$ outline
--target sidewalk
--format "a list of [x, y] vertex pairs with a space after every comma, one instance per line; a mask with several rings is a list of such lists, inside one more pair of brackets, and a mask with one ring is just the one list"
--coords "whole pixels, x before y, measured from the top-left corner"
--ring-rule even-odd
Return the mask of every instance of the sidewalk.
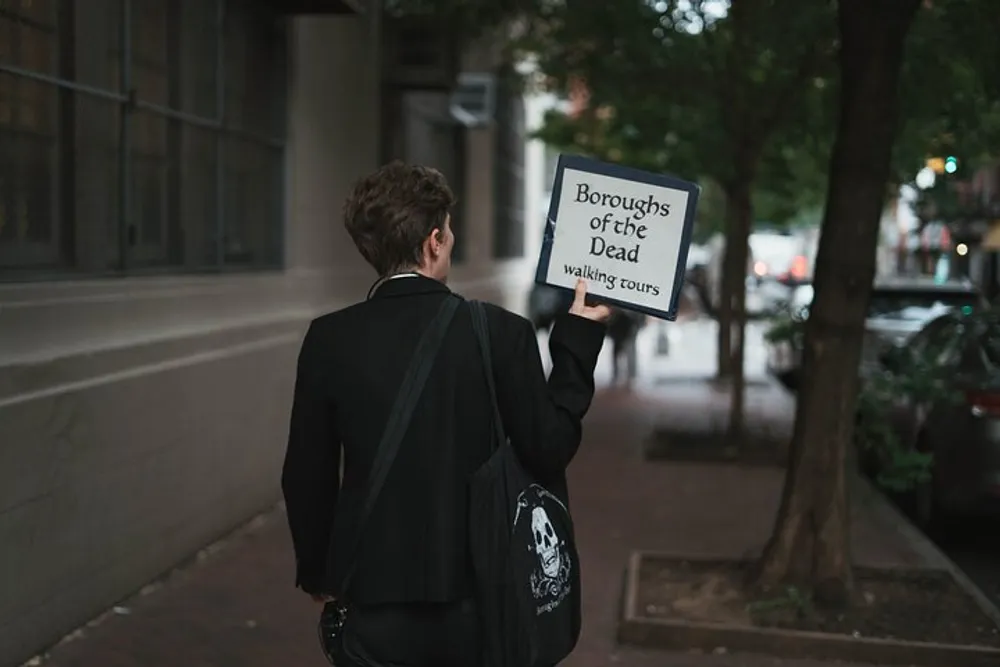
[[[583, 446], [571, 469], [571, 491], [583, 569], [584, 591], [584, 628], [579, 647], [565, 664], [571, 667], [619, 665], [626, 667], [818, 667], [827, 663], [719, 653], [710, 655], [637, 651], [615, 647], [614, 638], [626, 557], [632, 549], [668, 550], [738, 556], [761, 547], [769, 534], [779, 499], [783, 473], [776, 469], [718, 465], [643, 463], [639, 443], [653, 425], [695, 405], [699, 389], [691, 387], [692, 402], [678, 402], [662, 391], [650, 390], [639, 396], [602, 390], [587, 421]], [[318, 666], [326, 664], [317, 647], [315, 623], [318, 606], [292, 587], [292, 558], [284, 515], [277, 509], [238, 532], [200, 560], [149, 593], [122, 603], [126, 608], [83, 630], [80, 637], [62, 644], [42, 664], [64, 667], [255, 667]], [[921, 563], [913, 543], [870, 507], [857, 507], [853, 539], [856, 561], [870, 564]]]

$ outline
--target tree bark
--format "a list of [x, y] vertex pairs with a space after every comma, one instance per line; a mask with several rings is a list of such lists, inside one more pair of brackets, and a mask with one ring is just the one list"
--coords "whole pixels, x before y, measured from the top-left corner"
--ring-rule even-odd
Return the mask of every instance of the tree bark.
[[[751, 191], [752, 177], [739, 178], [727, 191], [727, 231], [726, 266], [728, 270], [730, 315], [729, 328], [731, 335], [729, 352], [730, 366], [730, 408], [726, 436], [727, 444], [739, 448], [744, 430], [745, 416], [744, 404], [745, 400], [744, 350], [746, 319], [746, 268], [748, 261], [748, 238], [753, 222]], [[724, 324], [720, 321], [720, 330]]]
[[731, 378], [732, 360], [732, 333], [731, 276], [732, 272], [729, 266], [730, 247], [732, 246], [729, 218], [729, 206], [727, 202], [727, 220], [724, 232], [726, 238], [723, 253], [723, 262], [716, 316], [718, 326], [717, 331], [717, 366], [716, 379], [720, 381], [727, 381]]
[[799, 395], [787, 477], [774, 530], [755, 571], [758, 585], [793, 584], [813, 591], [818, 603], [846, 605], [853, 587], [851, 564], [845, 457], [852, 436], [865, 315], [875, 272], [876, 247], [898, 111], [898, 87], [905, 37], [921, 0], [839, 0], [841, 94], [838, 127], [831, 160], [827, 200], [814, 276], [815, 296], [806, 326], [802, 386]]

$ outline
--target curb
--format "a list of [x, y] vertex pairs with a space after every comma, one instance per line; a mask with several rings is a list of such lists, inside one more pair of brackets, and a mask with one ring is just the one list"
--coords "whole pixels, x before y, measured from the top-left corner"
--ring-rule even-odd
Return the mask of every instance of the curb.
[[[635, 551], [630, 555], [626, 572], [623, 610], [618, 624], [617, 639], [619, 643], [654, 649], [681, 650], [698, 650], [708, 653], [724, 648], [729, 651], [772, 655], [780, 658], [834, 660], [875, 664], [918, 665], [929, 667], [994, 667], [1000, 663], [1000, 648], [870, 638], [826, 633], [779, 629], [736, 626], [719, 623], [695, 622], [646, 617], [639, 610], [640, 569], [645, 558], [675, 559], [681, 561], [736, 562], [740, 559], [665, 554]], [[949, 571], [937, 569], [950, 576]]]
[[883, 519], [891, 523], [896, 530], [903, 536], [928, 567], [947, 571], [955, 581], [971, 598], [975, 600], [981, 609], [996, 625], [1000, 628], [1000, 610], [964, 572], [961, 568], [942, 551], [904, 514], [897, 508], [866, 478], [857, 474], [860, 490], [869, 497], [884, 515]]

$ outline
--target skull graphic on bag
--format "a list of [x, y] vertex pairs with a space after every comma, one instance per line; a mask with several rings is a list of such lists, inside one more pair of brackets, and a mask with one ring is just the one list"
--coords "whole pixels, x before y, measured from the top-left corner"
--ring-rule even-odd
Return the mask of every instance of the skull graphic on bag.
[[535, 483], [520, 493], [517, 499], [517, 509], [514, 522], [514, 533], [523, 536], [527, 550], [538, 560], [530, 579], [531, 591], [538, 601], [546, 600], [541, 608], [546, 611], [553, 609], [569, 594], [573, 560], [567, 548], [565, 529], [561, 529], [559, 521], [553, 521], [553, 512], [566, 511], [565, 505], [555, 496]]
[[543, 507], [539, 506], [532, 509], [532, 527], [535, 543], [535, 551], [544, 574], [548, 577], [556, 577], [560, 569], [559, 541], [548, 515]]

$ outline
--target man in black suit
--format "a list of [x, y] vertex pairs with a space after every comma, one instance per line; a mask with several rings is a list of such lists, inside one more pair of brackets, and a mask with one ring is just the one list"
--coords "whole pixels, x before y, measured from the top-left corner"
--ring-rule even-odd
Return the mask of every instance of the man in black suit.
[[[393, 401], [419, 339], [445, 298], [454, 298], [446, 285], [454, 240], [449, 212], [455, 200], [443, 176], [433, 169], [394, 162], [358, 182], [344, 208], [344, 223], [358, 250], [380, 275], [365, 301], [315, 319], [308, 328], [299, 355], [290, 430], [282, 482], [296, 558], [296, 585], [317, 600], [349, 599], [351, 612], [342, 637], [366, 662], [405, 667], [477, 665], [479, 661], [478, 630], [469, 551], [467, 494], [469, 478], [490, 456], [492, 406], [468, 306], [458, 308], [354, 554], [346, 553], [366, 491], [365, 485]], [[505, 430], [523, 465], [541, 482], [563, 475], [581, 442], [581, 421], [593, 398], [595, 365], [603, 342], [609, 309], [585, 304], [586, 286], [580, 282], [571, 310], [557, 318], [549, 342], [553, 367], [546, 381], [533, 328], [527, 320], [496, 306], [486, 307], [499, 407]], [[341, 590], [345, 571], [357, 562], [348, 590]]]

